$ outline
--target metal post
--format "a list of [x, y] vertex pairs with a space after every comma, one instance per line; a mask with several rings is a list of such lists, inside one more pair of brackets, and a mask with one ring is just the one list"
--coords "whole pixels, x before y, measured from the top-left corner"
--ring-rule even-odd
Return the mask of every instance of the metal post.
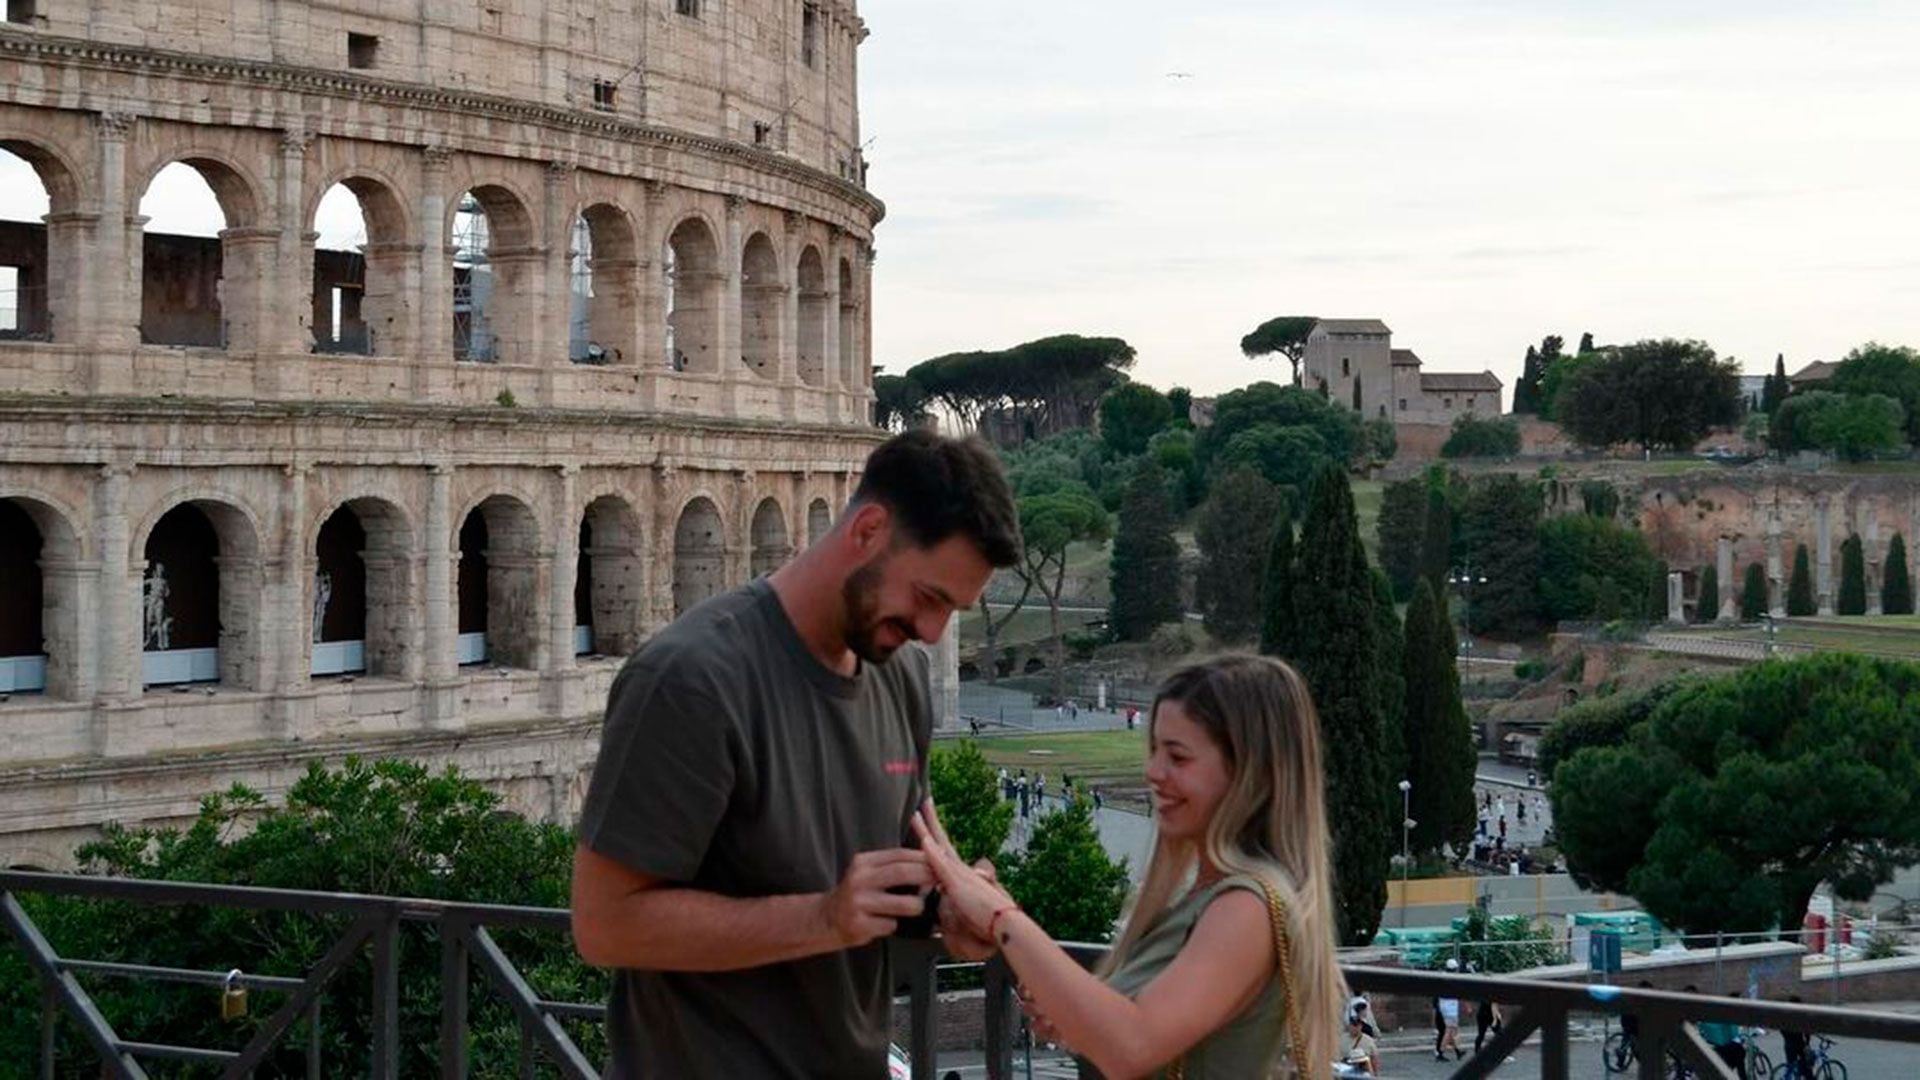
[[57, 1046], [56, 1027], [58, 1012], [58, 1003], [51, 985], [42, 983], [42, 1009], [40, 1038], [40, 1073], [43, 1080], [53, 1080], [56, 1075], [55, 1059]]
[[914, 1080], [933, 1080], [935, 1064], [933, 1049], [933, 1009], [935, 966], [935, 956], [931, 948], [923, 943], [908, 946], [909, 958], [909, 998], [910, 1014], [909, 1059]]
[[394, 905], [383, 912], [374, 934], [372, 955], [371, 1074], [374, 1080], [399, 1080], [398, 1065], [399, 1034], [398, 1029], [398, 979], [399, 957], [398, 945], [399, 907]]
[[442, 950], [440, 989], [442, 1000], [440, 1055], [442, 1080], [466, 1080], [468, 1073], [468, 1001], [470, 966], [467, 948], [468, 923], [462, 915], [450, 914], [442, 921], [440, 929]]
[[1410, 871], [1410, 829], [1413, 823], [1410, 814], [1410, 781], [1404, 779], [1398, 784], [1403, 796], [1403, 808], [1402, 883], [1400, 913], [1400, 927], [1404, 930], [1406, 925]]
[[1561, 1011], [1542, 1025], [1542, 1043], [1541, 1076], [1544, 1080], [1569, 1080], [1568, 1028], [1568, 1015]]
[[306, 1013], [309, 1027], [309, 1037], [307, 1049], [307, 1077], [312, 1078], [321, 1077], [321, 1049], [320, 1002], [317, 998]]

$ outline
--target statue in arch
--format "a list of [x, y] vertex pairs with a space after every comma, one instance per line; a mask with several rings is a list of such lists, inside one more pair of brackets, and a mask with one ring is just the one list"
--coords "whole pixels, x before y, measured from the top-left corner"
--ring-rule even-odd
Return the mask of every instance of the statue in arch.
[[143, 612], [144, 648], [150, 651], [165, 651], [170, 649], [172, 619], [167, 613], [167, 602], [170, 590], [163, 564], [156, 563], [149, 567], [143, 583]]
[[314, 598], [312, 614], [312, 642], [317, 643], [322, 641], [324, 617], [331, 600], [332, 585], [330, 572], [320, 571], [315, 574], [314, 585]]

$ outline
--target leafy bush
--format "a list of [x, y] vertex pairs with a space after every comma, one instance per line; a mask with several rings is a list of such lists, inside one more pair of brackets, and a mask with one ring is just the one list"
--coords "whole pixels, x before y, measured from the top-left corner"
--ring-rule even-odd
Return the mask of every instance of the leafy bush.
[[1555, 621], [1590, 618], [1617, 619], [1642, 613], [1649, 580], [1655, 572], [1656, 562], [1642, 535], [1608, 518], [1583, 514], [1554, 517], [1541, 525], [1539, 539], [1539, 592], [1544, 615]]
[[[194, 824], [183, 830], [106, 828], [104, 838], [78, 850], [83, 874], [553, 907], [567, 905], [575, 838], [560, 826], [534, 824], [501, 809], [499, 797], [451, 769], [435, 775], [414, 762], [348, 760], [334, 771], [315, 763], [289, 790], [284, 807], [268, 807], [259, 793], [240, 786], [204, 800]], [[344, 917], [150, 906], [27, 895], [22, 903], [62, 956], [297, 977], [304, 976], [348, 925]], [[214, 996], [204, 989], [126, 980], [98, 980], [88, 988], [123, 1039], [230, 1048], [252, 1036], [280, 999], [257, 991], [251, 1015], [235, 1023], [220, 1020]], [[400, 939], [401, 1076], [437, 1074], [440, 947], [426, 934], [403, 926]], [[581, 963], [564, 935], [496, 930], [495, 939], [544, 998], [597, 1003], [609, 993], [606, 975]], [[342, 970], [326, 995], [322, 1055], [334, 1071], [351, 1071], [370, 1045], [370, 975], [365, 954]], [[0, 1060], [29, 1061], [37, 1056], [39, 988], [14, 949], [0, 950]], [[498, 996], [476, 990], [472, 1002], [473, 1075], [515, 1076], [518, 1023]], [[304, 1075], [304, 1034], [290, 1038], [262, 1071], [274, 1075]], [[93, 1061], [72, 1025], [61, 1025], [61, 1061]], [[592, 1059], [604, 1055], [601, 1024], [568, 1024]]]
[[1503, 418], [1484, 419], [1470, 415], [1462, 415], [1455, 420], [1450, 437], [1442, 447], [1441, 454], [1446, 458], [1496, 457], [1505, 458], [1517, 455], [1521, 448], [1521, 434], [1515, 421]]

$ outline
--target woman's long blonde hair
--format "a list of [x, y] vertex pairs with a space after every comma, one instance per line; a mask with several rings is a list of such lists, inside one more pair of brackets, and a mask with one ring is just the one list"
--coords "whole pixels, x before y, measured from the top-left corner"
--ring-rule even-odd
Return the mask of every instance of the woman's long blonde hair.
[[1228, 788], [1199, 843], [1171, 841], [1157, 835], [1145, 877], [1105, 970], [1116, 969], [1181, 890], [1190, 884], [1202, 854], [1224, 874], [1264, 878], [1286, 902], [1294, 984], [1286, 988], [1290, 1021], [1298, 1026], [1307, 1062], [1316, 1069], [1338, 1057], [1341, 1012], [1346, 1000], [1345, 983], [1337, 965], [1328, 832], [1318, 718], [1308, 688], [1293, 668], [1273, 658], [1233, 653], [1191, 666], [1172, 675], [1160, 688], [1148, 723], [1151, 734], [1161, 703], [1174, 702], [1226, 752], [1230, 776]]

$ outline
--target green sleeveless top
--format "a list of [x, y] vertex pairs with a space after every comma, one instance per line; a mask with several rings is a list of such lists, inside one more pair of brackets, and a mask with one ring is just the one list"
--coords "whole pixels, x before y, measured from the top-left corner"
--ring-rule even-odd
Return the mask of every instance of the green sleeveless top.
[[[1268, 1076], [1285, 1056], [1285, 1031], [1280, 1017], [1285, 992], [1277, 969], [1261, 992], [1244, 1011], [1191, 1048], [1184, 1055], [1186, 1080], [1243, 1080]], [[1229, 876], [1205, 889], [1193, 890], [1162, 912], [1140, 940], [1124, 964], [1107, 978], [1109, 986], [1133, 998], [1164, 971], [1187, 942], [1202, 914], [1215, 898], [1234, 888], [1249, 890], [1266, 902], [1259, 880], [1246, 876]], [[1083, 1059], [1078, 1061], [1081, 1080], [1103, 1080], [1093, 1064]], [[1164, 1069], [1153, 1076], [1165, 1077]]]

